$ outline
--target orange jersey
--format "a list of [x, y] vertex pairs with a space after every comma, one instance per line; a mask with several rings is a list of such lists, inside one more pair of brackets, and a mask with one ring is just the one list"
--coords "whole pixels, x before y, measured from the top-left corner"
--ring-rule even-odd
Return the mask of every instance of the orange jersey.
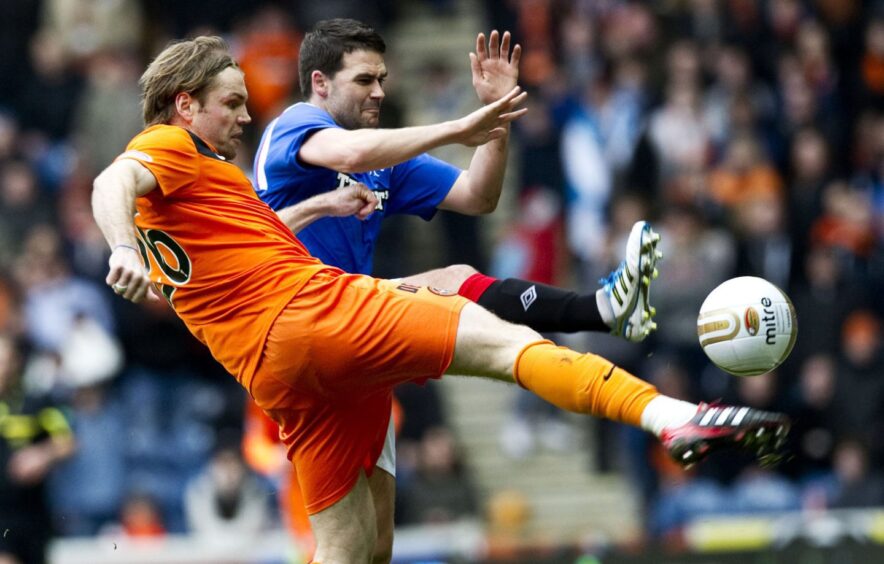
[[159, 187], [136, 200], [136, 223], [142, 256], [150, 276], [191, 331], [281, 427], [281, 436], [297, 472], [307, 513], [315, 513], [339, 501], [352, 487], [362, 470], [369, 476], [382, 450], [391, 413], [392, 387], [401, 382], [439, 377], [449, 365], [454, 353], [460, 309], [468, 302], [459, 296], [440, 296], [427, 289], [351, 274], [323, 264], [311, 256], [269, 207], [258, 199], [244, 172], [215, 153], [210, 145], [177, 125], [152, 126], [134, 138], [121, 158], [135, 159], [153, 173]]
[[240, 169], [217, 154], [207, 143], [181, 127], [156, 124], [133, 138], [120, 158], [135, 159], [149, 170], [157, 180], [158, 188], [136, 200], [136, 221], [142, 257], [154, 281], [193, 334], [208, 347], [216, 359], [248, 389], [260, 358], [267, 332], [277, 316], [312, 276], [328, 267], [313, 258], [275, 213], [256, 196], [250, 182]]

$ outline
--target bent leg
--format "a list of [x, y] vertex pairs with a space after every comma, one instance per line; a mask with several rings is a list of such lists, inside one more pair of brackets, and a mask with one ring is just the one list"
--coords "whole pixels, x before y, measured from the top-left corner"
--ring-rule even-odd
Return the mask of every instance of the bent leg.
[[432, 287], [455, 292], [487, 309], [506, 321], [526, 325], [537, 331], [547, 332], [610, 331], [610, 324], [603, 320], [598, 304], [597, 292], [582, 294], [569, 290], [522, 279], [509, 278], [501, 280], [484, 275], [471, 266], [461, 264], [433, 270], [407, 277], [401, 280], [409, 284]]
[[324, 564], [346, 564], [370, 561], [377, 537], [377, 530], [375, 513], [369, 481], [361, 471], [357, 482], [347, 495], [331, 506], [310, 516], [310, 519], [317, 545], [314, 561]]
[[374, 505], [377, 523], [377, 539], [373, 553], [372, 562], [376, 564], [389, 563], [392, 558], [394, 527], [396, 454], [395, 450], [396, 434], [394, 418], [392, 415], [387, 430], [385, 443], [372, 474], [368, 479]]

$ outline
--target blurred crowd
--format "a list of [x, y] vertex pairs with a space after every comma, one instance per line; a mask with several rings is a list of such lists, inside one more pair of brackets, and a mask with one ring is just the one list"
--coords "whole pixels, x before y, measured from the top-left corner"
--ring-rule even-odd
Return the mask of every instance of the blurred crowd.
[[[439, 214], [445, 251], [428, 252], [442, 263], [467, 262], [496, 274], [589, 289], [618, 262], [632, 222], [649, 217], [663, 237], [664, 262], [652, 296], [661, 329], [639, 348], [599, 338], [587, 344], [656, 384], [666, 394], [696, 401], [716, 398], [787, 412], [796, 419], [791, 461], [771, 472], [736, 457], [721, 457], [688, 473], [676, 469], [645, 434], [598, 425], [599, 466], [626, 471], [644, 497], [649, 534], [677, 541], [681, 526], [700, 515], [807, 508], [884, 505], [884, 387], [881, 327], [884, 279], [884, 2], [853, 0], [490, 0], [484, 3], [485, 27], [511, 30], [524, 49], [520, 81], [530, 91], [529, 112], [513, 130], [512, 206], [496, 213], [511, 218], [485, 247], [476, 248], [477, 221]], [[13, 338], [18, 355], [0, 355], [0, 374], [15, 372], [15, 392], [48, 399], [65, 412], [78, 446], [45, 483], [59, 533], [88, 536], [115, 529], [137, 535], [260, 528], [278, 518], [254, 492], [274, 490], [275, 484], [251, 473], [238, 450], [245, 402], [241, 391], [161, 302], [136, 306], [115, 298], [103, 282], [108, 250], [90, 215], [91, 181], [141, 128], [137, 79], [146, 62], [170, 39], [201, 33], [224, 34], [246, 73], [254, 135], [297, 96], [297, 49], [304, 31], [321, 18], [345, 15], [368, 21], [384, 33], [394, 27], [403, 1], [260, 2], [172, 0], [3, 0], [0, 4], [0, 267], [0, 334]], [[789, 360], [770, 375], [739, 380], [709, 365], [696, 340], [696, 314], [705, 295], [721, 281], [736, 275], [762, 276], [786, 290], [798, 311], [799, 339]], [[441, 522], [480, 512], [434, 386], [399, 390], [405, 420], [400, 440], [400, 523]], [[413, 103], [436, 116], [459, 111], [466, 89], [456, 87], [468, 69], [426, 60], [423, 92], [390, 91], [383, 116], [388, 125], [403, 125], [403, 107]], [[404, 255], [378, 259], [378, 275], [403, 275], [429, 253], [399, 245]], [[512, 416], [530, 432], [534, 409], [520, 400]], [[440, 18], [451, 17], [461, 2], [425, 2]], [[244, 146], [239, 165], [250, 171], [252, 152]], [[517, 445], [509, 454], [528, 455]]]
[[[795, 420], [791, 460], [776, 470], [763, 470], [739, 456], [719, 456], [687, 473], [676, 468], [644, 433], [599, 425], [599, 467], [627, 471], [643, 495], [648, 533], [677, 543], [683, 526], [698, 516], [812, 508], [880, 506], [884, 501], [884, 440], [884, 389], [881, 322], [884, 306], [884, 118], [884, 2], [850, 0], [693, 0], [652, 2], [551, 0], [487, 3], [493, 24], [513, 31], [525, 49], [521, 80], [532, 92], [530, 113], [516, 125], [521, 206], [493, 255], [508, 275], [532, 275], [589, 288], [617, 262], [630, 226], [638, 218], [649, 217], [661, 233], [664, 260], [650, 300], [657, 307], [660, 329], [639, 349], [600, 339], [589, 342], [670, 395], [697, 401], [715, 399], [788, 412]], [[792, 356], [775, 372], [755, 378], [732, 378], [710, 364], [697, 344], [696, 317], [704, 297], [720, 282], [737, 275], [761, 276], [788, 292], [798, 313], [799, 338]]]

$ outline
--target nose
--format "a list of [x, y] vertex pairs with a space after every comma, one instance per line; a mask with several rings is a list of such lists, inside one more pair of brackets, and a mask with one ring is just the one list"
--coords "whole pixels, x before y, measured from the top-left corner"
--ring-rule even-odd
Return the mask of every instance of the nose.
[[382, 100], [385, 95], [382, 85], [379, 81], [375, 81], [373, 88], [372, 87], [371, 97], [375, 99]]
[[244, 108], [242, 112], [242, 113], [239, 117], [238, 121], [242, 124], [247, 124], [251, 122], [252, 120], [251, 116], [249, 115], [248, 110]]

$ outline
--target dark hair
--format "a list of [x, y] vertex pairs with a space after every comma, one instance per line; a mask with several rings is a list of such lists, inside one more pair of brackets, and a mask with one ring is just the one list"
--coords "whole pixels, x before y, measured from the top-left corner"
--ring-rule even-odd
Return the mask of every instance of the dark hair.
[[301, 93], [306, 100], [312, 95], [312, 87], [311, 74], [315, 69], [332, 78], [343, 66], [343, 58], [345, 54], [358, 50], [372, 51], [383, 54], [386, 48], [384, 40], [372, 27], [353, 19], [336, 18], [318, 22], [312, 30], [306, 35], [300, 47], [299, 60], [299, 78]]
[[239, 68], [229, 53], [227, 44], [220, 37], [204, 36], [189, 40], [172, 43], [164, 49], [148, 67], [139, 81], [142, 91], [142, 107], [144, 124], [148, 126], [163, 123], [168, 124], [175, 115], [175, 97], [182, 92], [188, 93], [201, 101], [207, 89], [213, 82], [216, 76], [229, 67]]

